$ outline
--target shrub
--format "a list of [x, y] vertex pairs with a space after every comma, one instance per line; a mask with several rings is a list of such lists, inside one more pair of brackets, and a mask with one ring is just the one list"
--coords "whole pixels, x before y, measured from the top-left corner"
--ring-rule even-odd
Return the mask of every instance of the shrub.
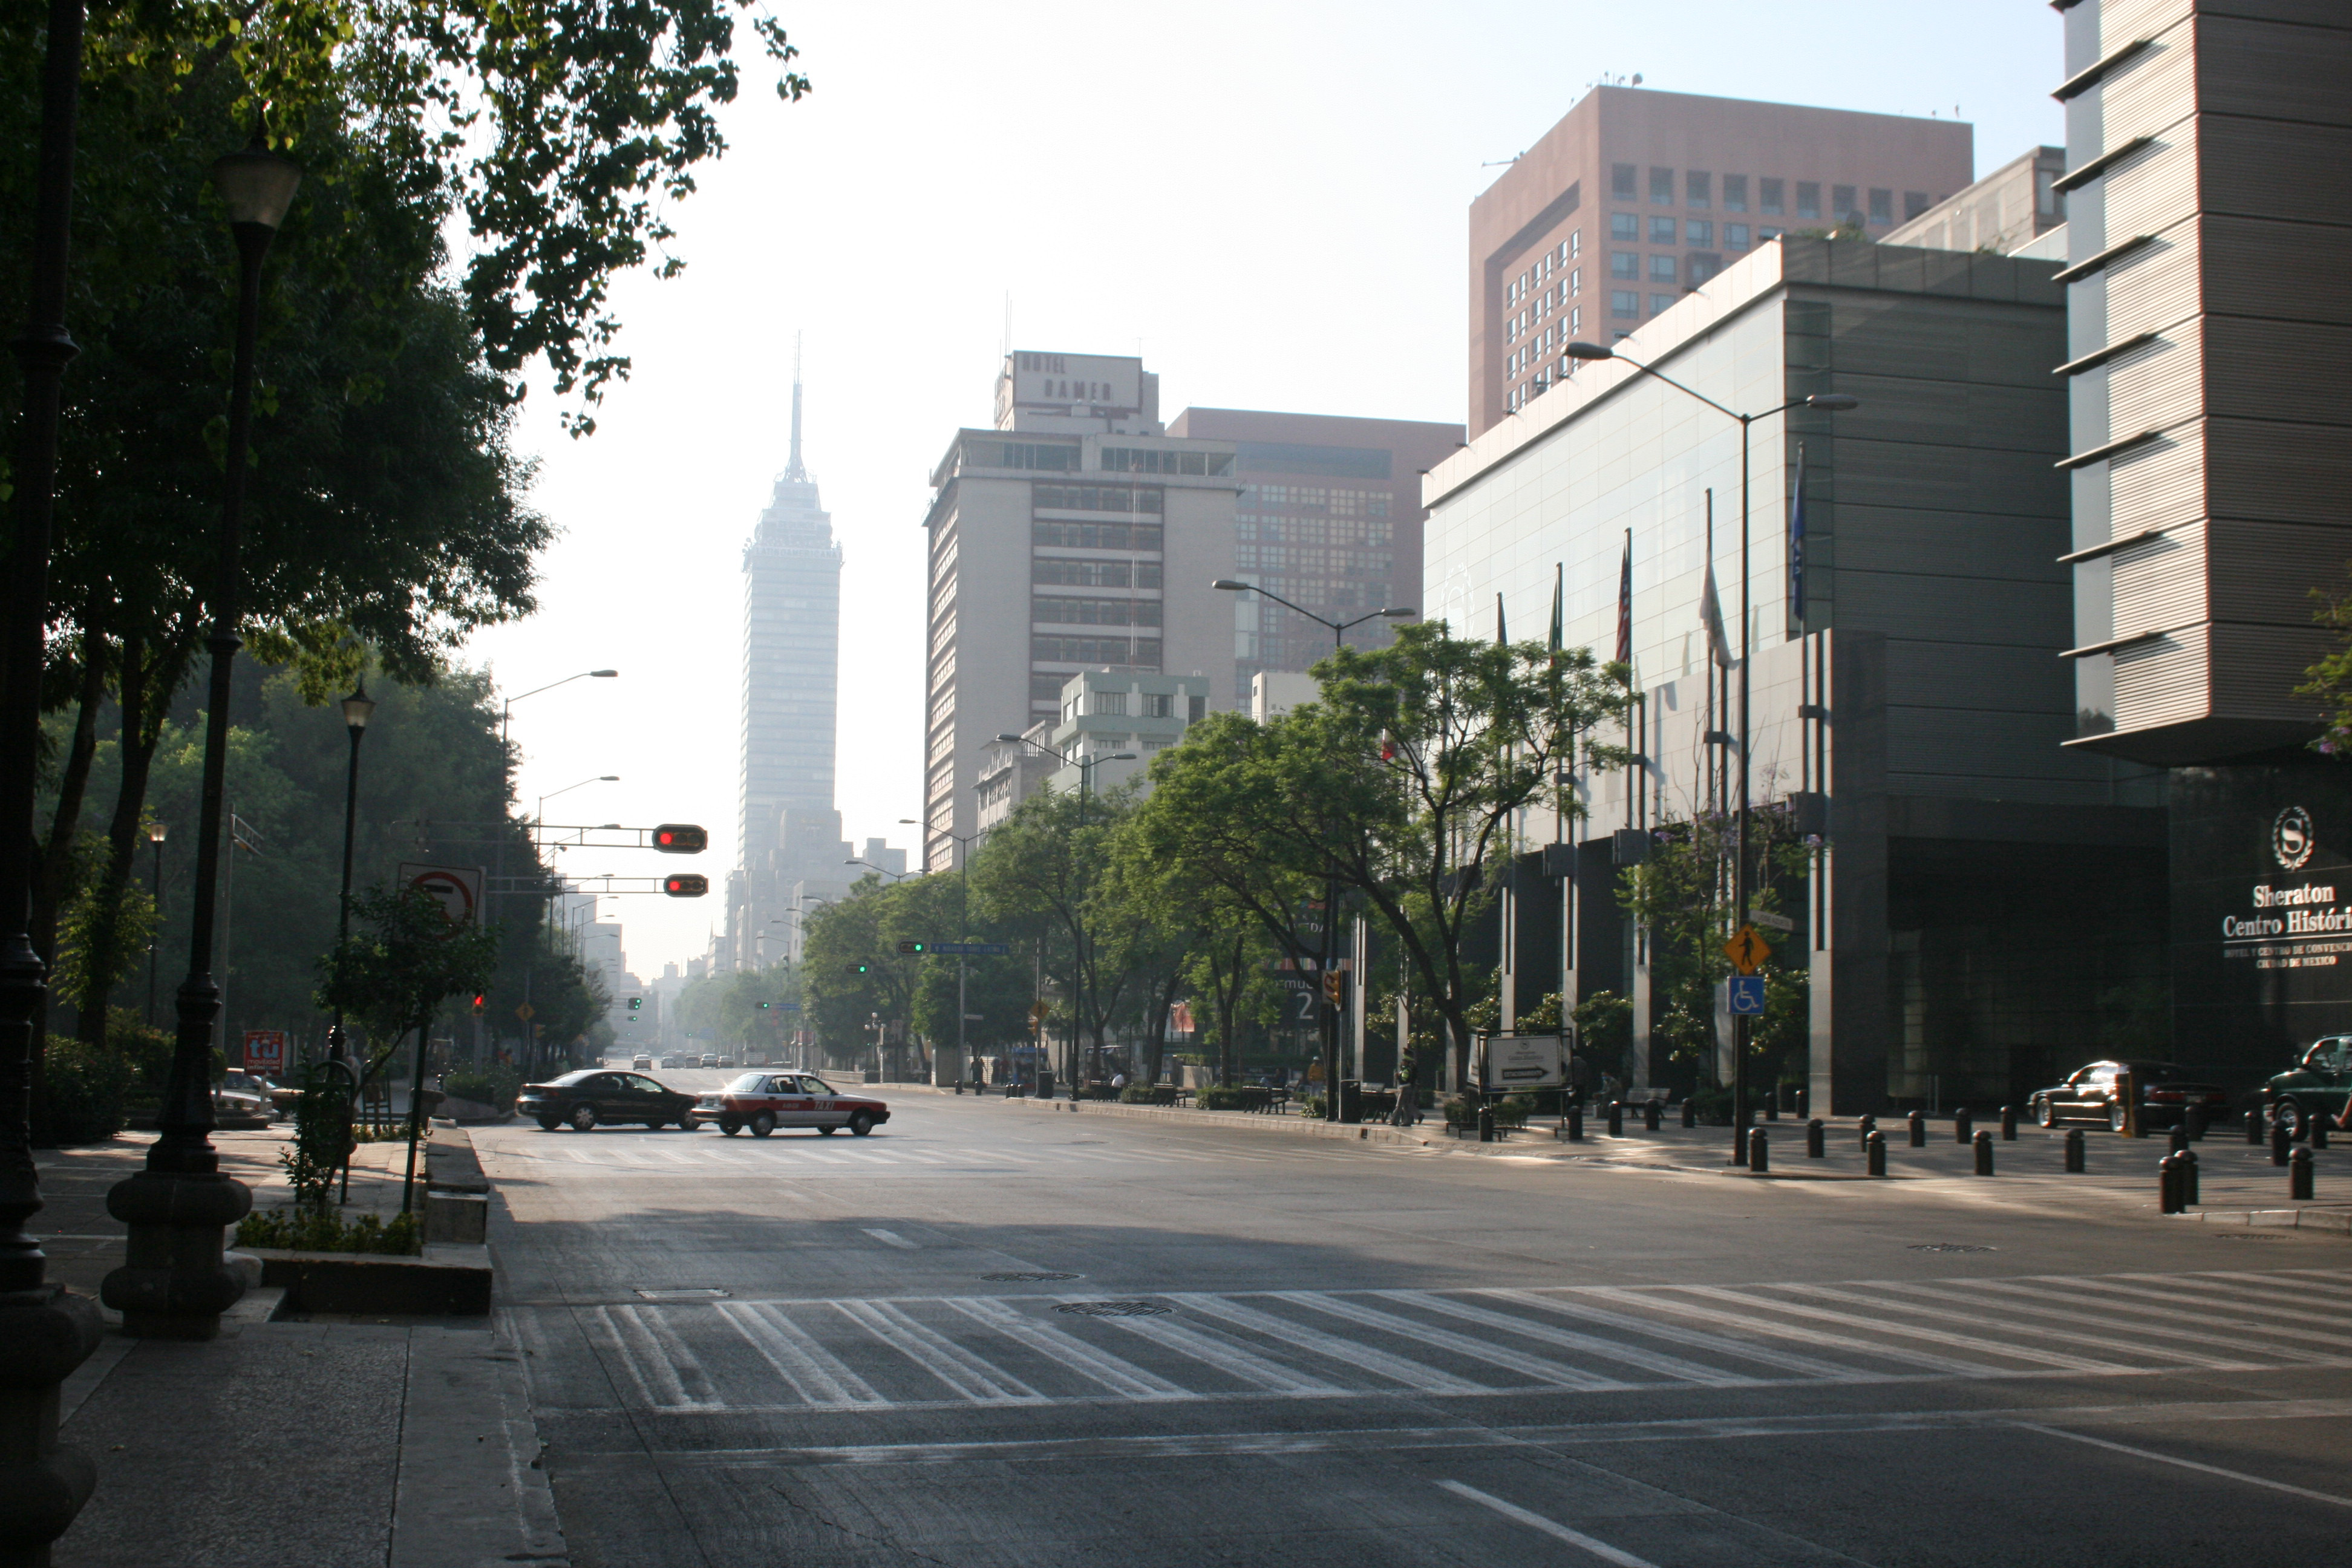
[[1687, 1099], [1694, 1108], [1697, 1121], [1706, 1125], [1727, 1126], [1730, 1124], [1733, 1098], [1731, 1089], [1722, 1087], [1701, 1087], [1692, 1090]]
[[1201, 1089], [1196, 1095], [1201, 1109], [1215, 1110], [1264, 1110], [1271, 1102], [1271, 1091], [1263, 1085], [1223, 1085]]
[[1172, 1085], [1130, 1084], [1124, 1088], [1118, 1098], [1122, 1102], [1166, 1106], [1174, 1104], [1177, 1091]]
[[470, 1100], [503, 1110], [511, 1108], [519, 1094], [521, 1078], [511, 1066], [493, 1065], [487, 1067], [468, 1068], [451, 1072], [443, 1080], [443, 1090], [450, 1097]]
[[89, 1143], [107, 1140], [125, 1126], [124, 1099], [138, 1071], [131, 1061], [111, 1049], [90, 1047], [76, 1040], [51, 1037], [47, 1045], [45, 1066], [51, 1134], [59, 1144]]
[[1074, 1087], [1072, 1099], [1085, 1100], [1114, 1100], [1119, 1098], [1120, 1091], [1113, 1089], [1108, 1082], [1084, 1083]]
[[1302, 1097], [1297, 1105], [1298, 1112], [1301, 1116], [1310, 1119], [1322, 1119], [1327, 1113], [1326, 1100], [1320, 1092], [1312, 1092]]
[[313, 1211], [281, 1209], [249, 1214], [237, 1225], [237, 1246], [294, 1250], [414, 1256], [422, 1251], [422, 1217], [414, 1213], [400, 1215], [385, 1223], [371, 1213], [351, 1222], [333, 1210]]

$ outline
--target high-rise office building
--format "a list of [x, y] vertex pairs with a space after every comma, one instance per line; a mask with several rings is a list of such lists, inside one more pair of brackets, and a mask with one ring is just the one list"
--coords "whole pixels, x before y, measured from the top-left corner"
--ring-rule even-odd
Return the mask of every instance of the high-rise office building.
[[[1346, 634], [1352, 647], [1377, 647], [1391, 636], [1391, 624], [1376, 611], [1420, 605], [1423, 524], [1421, 475], [1453, 455], [1465, 440], [1460, 425], [1192, 406], [1170, 423], [1171, 436], [1232, 442], [1238, 480], [1232, 574], [1338, 623], [1370, 616]], [[1258, 671], [1305, 671], [1331, 650], [1330, 630], [1255, 594], [1234, 598], [1234, 684], [1229, 694], [1235, 705], [1246, 705]]]
[[1234, 614], [1228, 596], [1208, 586], [1234, 571], [1235, 453], [1232, 442], [1170, 437], [1157, 417], [1158, 381], [1133, 357], [1020, 352], [1006, 354], [997, 377], [994, 428], [959, 430], [931, 478], [936, 494], [925, 521], [929, 536], [923, 865], [937, 871], [956, 864], [958, 842], [978, 831], [978, 779], [994, 738], [1058, 717], [1063, 689], [1080, 670], [1203, 676], [1212, 693], [1233, 689]]
[[1469, 430], [1475, 437], [1511, 414], [1568, 371], [1560, 352], [1569, 341], [1611, 342], [1662, 312], [1685, 292], [1778, 233], [1829, 230], [1848, 222], [1877, 239], [1969, 184], [1973, 176], [1972, 129], [1964, 122], [1729, 100], [1604, 85], [1591, 89], [1471, 205], [1469, 229]]
[[744, 550], [745, 608], [738, 872], [730, 879], [726, 952], [738, 965], [760, 964], [783, 933], [769, 930], [791, 905], [791, 890], [806, 861], [831, 858], [828, 876], [841, 871], [835, 780], [841, 552], [802, 456], [802, 384], [794, 373], [789, 460]]

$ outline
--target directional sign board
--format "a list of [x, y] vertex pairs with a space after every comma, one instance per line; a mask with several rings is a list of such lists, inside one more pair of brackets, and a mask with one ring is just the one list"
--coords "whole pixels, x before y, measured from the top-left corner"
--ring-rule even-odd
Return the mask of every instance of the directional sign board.
[[1570, 1042], [1561, 1035], [1494, 1034], [1479, 1037], [1481, 1087], [1489, 1090], [1563, 1087], [1568, 1081]]
[[1762, 939], [1752, 925], [1743, 925], [1724, 946], [1723, 950], [1741, 975], [1752, 975], [1771, 954], [1771, 949]]
[[1738, 1016], [1762, 1016], [1766, 1010], [1766, 980], [1762, 974], [1740, 974], [1730, 977], [1729, 1013]]
[[478, 867], [450, 867], [402, 862], [398, 874], [401, 884], [428, 892], [441, 903], [446, 917], [452, 925], [470, 924], [478, 919], [483, 896], [484, 870]]

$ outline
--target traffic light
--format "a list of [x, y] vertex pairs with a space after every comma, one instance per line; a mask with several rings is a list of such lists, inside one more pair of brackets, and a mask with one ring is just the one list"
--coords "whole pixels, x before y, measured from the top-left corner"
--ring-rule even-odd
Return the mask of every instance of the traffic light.
[[678, 874], [667, 877], [663, 879], [662, 890], [667, 896], [675, 898], [699, 898], [707, 895], [709, 884], [707, 877], [697, 874]]
[[766, 1010], [772, 1008], [773, 1005], [771, 1001], [761, 1000], [757, 1005], [758, 1008], [761, 1010]]
[[1334, 1008], [1341, 1007], [1345, 1002], [1347, 991], [1347, 972], [1335, 970], [1326, 973], [1322, 977], [1322, 986], [1326, 998]]
[[673, 854], [696, 854], [705, 851], [709, 842], [709, 832], [701, 826], [683, 824], [662, 824], [653, 829], [653, 846], [660, 852]]
[[865, 974], [870, 972], [870, 963], [860, 962], [848, 965], [848, 973], [855, 974]]
[[633, 1012], [640, 1010], [643, 1005], [643, 998], [639, 996], [632, 996], [627, 999], [627, 1009]]
[[485, 1014], [487, 998], [485, 994], [476, 994], [471, 999], [471, 1012], [478, 1016]]
[[899, 941], [897, 945], [898, 952], [902, 955], [919, 955], [927, 952], [927, 944], [920, 941]]

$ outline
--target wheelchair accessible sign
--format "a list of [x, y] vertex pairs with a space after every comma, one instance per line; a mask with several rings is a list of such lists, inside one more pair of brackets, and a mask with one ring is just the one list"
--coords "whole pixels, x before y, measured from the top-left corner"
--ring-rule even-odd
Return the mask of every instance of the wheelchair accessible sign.
[[1762, 1016], [1766, 1010], [1766, 976], [1760, 974], [1735, 974], [1729, 978], [1729, 1012], [1736, 1016]]

